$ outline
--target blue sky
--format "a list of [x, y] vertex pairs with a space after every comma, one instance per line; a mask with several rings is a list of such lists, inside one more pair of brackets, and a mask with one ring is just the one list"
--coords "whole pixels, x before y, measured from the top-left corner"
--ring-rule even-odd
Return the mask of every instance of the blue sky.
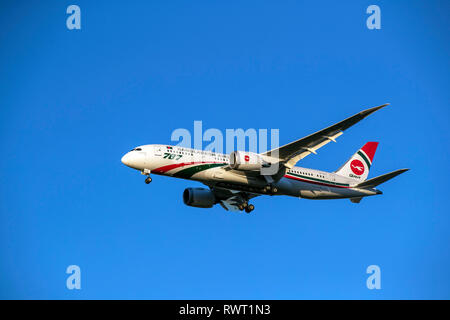
[[[0, 299], [310, 299], [375, 299], [450, 298], [450, 224], [448, 198], [449, 86], [449, 1], [318, 1], [171, 1], [2, 1], [0, 13], [0, 164]], [[384, 195], [363, 199], [359, 205], [346, 200], [314, 201], [283, 197], [261, 197], [253, 201], [257, 209], [250, 215], [225, 212], [221, 207], [205, 210], [188, 207], [182, 203], [182, 190], [200, 183], [155, 176], [151, 185], [145, 185], [142, 176], [121, 164], [120, 156], [136, 145], [156, 143], [171, 144], [170, 135], [175, 128], [193, 129], [193, 120], [202, 120], [204, 128], [279, 128], [281, 144], [303, 137], [363, 109], [388, 102], [392, 104], [346, 132], [340, 139], [301, 161], [298, 165], [333, 171], [367, 141], [380, 141], [370, 177], [408, 166], [412, 170], [381, 186]], [[66, 7], [73, 3], [81, 7], [82, 30], [66, 29]], [[365, 10], [371, 4], [380, 5], [382, 30], [367, 30]], [[72, 264], [81, 266], [81, 291], [66, 289], [66, 267]], [[373, 264], [381, 266], [381, 290], [366, 289], [366, 267]]]

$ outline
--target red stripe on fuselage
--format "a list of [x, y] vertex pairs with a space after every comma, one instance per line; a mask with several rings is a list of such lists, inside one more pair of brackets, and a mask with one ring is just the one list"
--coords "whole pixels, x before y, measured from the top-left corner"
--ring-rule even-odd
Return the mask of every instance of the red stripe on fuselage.
[[[185, 166], [189, 165], [200, 164], [219, 163], [221, 163], [222, 162], [183, 162], [185, 163], [180, 163], [163, 166], [153, 170], [151, 170], [152, 173], [161, 174], [174, 169]], [[223, 164], [227, 164], [225, 163], [223, 163]]]
[[329, 184], [313, 181], [308, 180], [293, 176], [284, 175], [285, 178], [287, 178], [300, 181], [309, 183], [319, 185], [330, 187], [341, 188], [351, 188], [348, 186], [341, 186], [337, 185]]

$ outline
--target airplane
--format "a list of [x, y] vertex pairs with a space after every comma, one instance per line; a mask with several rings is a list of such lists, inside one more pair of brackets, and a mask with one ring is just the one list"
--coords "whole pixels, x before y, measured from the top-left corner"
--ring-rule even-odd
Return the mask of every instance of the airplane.
[[[334, 142], [344, 131], [376, 111], [389, 104], [379, 106], [367, 109], [329, 127], [278, 148], [260, 154], [243, 151], [233, 151], [229, 155], [177, 146], [154, 144], [138, 146], [124, 155], [120, 161], [128, 167], [138, 170], [146, 176], [145, 183], [152, 182], [151, 174], [199, 181], [209, 188], [186, 188], [183, 193], [183, 202], [189, 206], [201, 208], [210, 208], [219, 203], [225, 210], [252, 212], [255, 206], [248, 201], [260, 195], [282, 195], [310, 199], [349, 199], [354, 203], [359, 203], [364, 197], [382, 194], [376, 187], [410, 169], [401, 169], [367, 180], [377, 147], [379, 142], [368, 142], [335, 172], [328, 172], [295, 166], [298, 161], [311, 154], [317, 154], [317, 150], [330, 142]], [[264, 169], [275, 165], [276, 171], [269, 174]]]

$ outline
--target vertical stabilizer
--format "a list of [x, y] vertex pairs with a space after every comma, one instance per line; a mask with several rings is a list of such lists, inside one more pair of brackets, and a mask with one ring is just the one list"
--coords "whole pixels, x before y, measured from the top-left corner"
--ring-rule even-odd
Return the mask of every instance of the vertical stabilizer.
[[365, 181], [367, 179], [369, 172], [378, 144], [378, 142], [368, 142], [360, 149], [342, 166], [335, 172], [336, 174], [354, 179], [361, 182]]

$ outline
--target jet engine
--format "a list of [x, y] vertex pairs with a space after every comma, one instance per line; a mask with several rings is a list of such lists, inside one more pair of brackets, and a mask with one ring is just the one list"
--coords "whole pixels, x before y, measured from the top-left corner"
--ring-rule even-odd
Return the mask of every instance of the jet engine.
[[267, 158], [255, 153], [249, 152], [237, 151], [233, 151], [230, 155], [230, 166], [232, 169], [244, 171], [261, 171], [261, 168], [265, 167], [270, 166], [270, 159], [264, 159]]
[[262, 165], [262, 161], [261, 157], [257, 154], [251, 152], [233, 151], [230, 155], [230, 166], [232, 169], [246, 171], [260, 171]]
[[203, 188], [186, 188], [183, 193], [183, 201], [186, 205], [194, 207], [203, 208], [211, 208], [216, 202], [215, 195], [211, 190]]

